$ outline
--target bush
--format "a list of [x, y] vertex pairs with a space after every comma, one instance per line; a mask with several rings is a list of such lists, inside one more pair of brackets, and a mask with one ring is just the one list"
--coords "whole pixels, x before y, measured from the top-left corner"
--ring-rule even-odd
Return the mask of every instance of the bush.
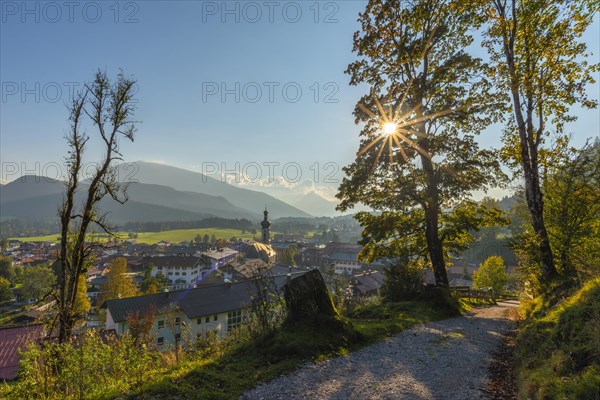
[[44, 342], [40, 345], [32, 343], [21, 353], [22, 359], [19, 366], [18, 380], [6, 397], [16, 399], [90, 399], [109, 398], [123, 393], [146, 382], [161, 364], [161, 358], [159, 354], [137, 345], [128, 334], [118, 338], [110, 338], [104, 341], [96, 331], [89, 331], [65, 343]]
[[385, 280], [382, 288], [381, 293], [385, 300], [395, 302], [409, 300], [413, 299], [421, 293], [424, 281], [424, 276], [422, 267], [415, 263], [400, 261], [400, 260], [395, 263], [388, 266], [385, 270]]
[[476, 289], [483, 289], [492, 288], [496, 296], [500, 295], [504, 292], [508, 279], [508, 278], [502, 257], [498, 256], [492, 256], [487, 258], [477, 271], [474, 272], [473, 279], [473, 284]]

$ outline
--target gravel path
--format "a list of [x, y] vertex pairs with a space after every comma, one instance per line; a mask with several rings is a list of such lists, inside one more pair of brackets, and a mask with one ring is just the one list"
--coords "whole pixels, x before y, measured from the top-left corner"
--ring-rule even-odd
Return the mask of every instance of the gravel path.
[[480, 390], [484, 385], [491, 356], [509, 325], [505, 310], [517, 307], [517, 302], [505, 302], [492, 307], [479, 308], [466, 315], [419, 326], [345, 356], [306, 365], [291, 374], [280, 377], [268, 383], [262, 384], [240, 396], [242, 400], [309, 399], [418, 399], [471, 400], [484, 398]]

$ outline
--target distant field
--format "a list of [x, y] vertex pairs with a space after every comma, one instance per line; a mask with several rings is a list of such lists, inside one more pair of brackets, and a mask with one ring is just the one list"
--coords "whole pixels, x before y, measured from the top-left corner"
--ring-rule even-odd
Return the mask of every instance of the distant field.
[[[158, 232], [140, 232], [135, 240], [139, 243], [154, 244], [160, 241], [166, 241], [174, 243], [191, 240], [195, 238], [198, 233], [201, 237], [208, 233], [209, 237], [215, 235], [217, 239], [228, 239], [234, 236], [252, 240], [253, 236], [249, 231], [243, 234], [241, 230], [234, 229], [214, 228], [203, 228], [201, 229], [195, 229], [173, 230]], [[17, 237], [12, 239], [26, 242], [37, 241], [46, 241], [55, 242], [59, 240], [59, 234], [52, 234], [52, 235], [28, 237]], [[119, 233], [119, 237], [124, 240], [128, 239], [128, 233]], [[102, 235], [101, 240], [106, 240], [106, 235]], [[260, 234], [258, 232], [256, 236], [258, 240]]]

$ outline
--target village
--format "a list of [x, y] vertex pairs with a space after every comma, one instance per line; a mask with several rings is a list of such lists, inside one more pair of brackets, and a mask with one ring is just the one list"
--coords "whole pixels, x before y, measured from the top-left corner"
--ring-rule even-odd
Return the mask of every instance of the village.
[[[313, 269], [319, 269], [331, 293], [340, 292], [348, 299], [377, 295], [384, 283], [386, 260], [367, 262], [360, 261], [361, 245], [343, 242], [311, 243], [293, 235], [271, 234], [268, 210], [266, 210], [260, 228], [261, 240], [200, 242], [190, 241], [175, 243], [160, 241], [152, 245], [137, 243], [134, 238], [117, 244], [108, 243], [95, 247], [95, 263], [86, 273], [86, 293], [90, 306], [77, 331], [93, 329], [120, 336], [129, 330], [128, 317], [154, 310], [151, 336], [159, 348], [169, 348], [180, 343], [183, 336], [189, 342], [206, 339], [209, 334], [221, 339], [237, 327], [250, 312], [252, 297], [251, 285], [259, 276], [271, 278], [279, 291], [287, 281]], [[0, 341], [4, 356], [0, 372], [0, 379], [8, 380], [16, 378], [18, 363], [18, 350], [24, 346], [27, 340], [51, 336], [54, 299], [46, 295], [53, 286], [33, 281], [31, 290], [25, 290], [21, 283], [11, 288], [12, 298], [1, 306], [4, 329], [0, 327]], [[2, 256], [11, 258], [13, 267], [24, 271], [45, 266], [52, 266], [56, 259], [58, 244], [51, 242], [24, 242], [9, 240]], [[472, 263], [464, 265], [458, 259], [456, 264], [447, 269], [451, 287], [472, 288], [471, 276], [478, 266]], [[435, 281], [432, 270], [425, 270], [423, 279], [426, 284], [434, 285]], [[116, 260], [125, 265], [118, 276], [110, 274]], [[124, 286], [128, 292], [119, 293], [119, 288]]]

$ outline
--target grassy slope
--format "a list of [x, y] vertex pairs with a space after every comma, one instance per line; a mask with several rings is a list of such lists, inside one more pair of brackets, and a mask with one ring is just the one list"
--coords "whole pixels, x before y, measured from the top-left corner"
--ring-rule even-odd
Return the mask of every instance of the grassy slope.
[[523, 304], [525, 313], [529, 318], [524, 323], [518, 338], [517, 355], [519, 390], [519, 397], [525, 399], [600, 399], [600, 278], [595, 278], [575, 293], [561, 301], [560, 290], [554, 290], [552, 296], [541, 297]]
[[[160, 241], [168, 241], [174, 243], [191, 240], [193, 240], [198, 233], [203, 237], [206, 233], [210, 236], [214, 234], [217, 239], [228, 239], [233, 236], [240, 237], [244, 239], [252, 239], [253, 235], [247, 232], [243, 234], [241, 230], [220, 228], [202, 228], [200, 229], [189, 229], [173, 230], [158, 232], [144, 232], [138, 233], [138, 238], [134, 240], [139, 243], [154, 244]], [[41, 241], [45, 241], [54, 242], [58, 241], [58, 234], [30, 237], [18, 238], [20, 237], [10, 239], [19, 240], [24, 242]], [[128, 238], [127, 233], [121, 233], [120, 236], [123, 240]]]

